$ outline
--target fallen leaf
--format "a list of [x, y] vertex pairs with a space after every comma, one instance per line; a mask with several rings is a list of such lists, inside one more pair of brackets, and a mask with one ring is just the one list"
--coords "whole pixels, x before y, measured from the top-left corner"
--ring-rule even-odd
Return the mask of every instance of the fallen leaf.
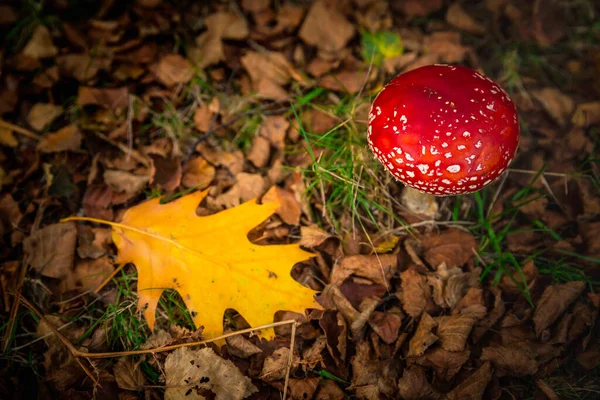
[[[424, 46], [428, 48], [429, 52], [440, 60], [446, 63], [461, 63], [464, 59], [467, 53], [468, 49], [461, 44], [461, 36], [459, 32], [453, 31], [443, 31], [441, 32], [435, 32], [428, 36], [424, 40]], [[430, 64], [430, 60], [425, 61]], [[411, 65], [411, 69], [416, 66]]]
[[204, 102], [195, 110], [193, 120], [194, 118], [194, 123], [197, 130], [201, 132], [207, 132], [210, 130], [213, 118], [213, 113], [210, 109], [208, 102]]
[[50, 225], [36, 231], [23, 241], [23, 249], [26, 259], [30, 266], [43, 276], [54, 278], [61, 278], [70, 273], [73, 266], [74, 257], [77, 238], [77, 230], [74, 223], [71, 222], [67, 223]]
[[169, 158], [158, 156], [151, 156], [154, 166], [155, 171], [152, 182], [159, 185], [164, 190], [167, 192], [172, 192], [180, 185], [182, 178], [181, 160], [177, 158]]
[[563, 6], [559, 1], [553, 0], [535, 0], [533, 8], [533, 26], [532, 32], [539, 45], [548, 46], [552, 45], [562, 38], [565, 34], [566, 29], [565, 18], [565, 11]]
[[425, 354], [415, 361], [420, 365], [433, 368], [438, 378], [448, 382], [450, 382], [469, 358], [470, 354], [470, 350], [465, 350], [458, 352], [453, 352], [445, 350], [440, 347], [435, 347], [435, 348], [427, 350]]
[[116, 170], [106, 170], [103, 175], [105, 183], [116, 192], [124, 192], [130, 194], [134, 194], [139, 193], [148, 184], [150, 177], [146, 175], [137, 175], [129, 172]]
[[409, 269], [401, 273], [402, 301], [402, 305], [405, 312], [413, 318], [418, 318], [425, 309], [427, 305], [428, 301], [431, 297], [431, 291], [430, 287], [427, 283], [425, 276], [421, 275], [412, 268]]
[[[264, 362], [260, 377], [262, 380], [270, 382], [285, 378], [290, 354], [290, 348], [282, 347], [273, 352], [273, 354], [266, 358]], [[297, 364], [299, 357], [293, 354], [293, 363]]]
[[280, 149], [284, 149], [286, 133], [291, 124], [284, 117], [280, 116], [266, 116], [261, 124], [260, 129], [260, 135], [268, 140], [275, 148]]
[[[278, 203], [257, 204], [252, 201], [213, 215], [198, 217], [195, 210], [208, 193], [204, 191], [192, 193], [167, 204], [160, 204], [160, 199], [153, 199], [126, 210], [118, 227], [113, 225], [113, 241], [119, 251], [116, 263], [134, 263], [138, 271], [139, 306], [148, 305], [144, 313], [150, 329], [154, 327], [156, 308], [163, 290], [171, 288], [178, 291], [193, 316], [196, 326], [204, 326], [204, 336], [209, 339], [222, 333], [223, 310], [230, 308], [237, 310], [252, 327], [272, 322], [273, 314], [279, 310], [289, 310], [302, 313], [307, 308], [321, 308], [313, 298], [314, 292], [293, 280], [290, 275], [290, 269], [295, 263], [310, 258], [312, 254], [302, 251], [297, 244], [270, 246], [255, 245], [247, 239], [248, 232], [271, 215], [278, 208]], [[262, 300], [249, 302], [251, 298]]]
[[439, 337], [432, 333], [433, 329], [438, 326], [437, 322], [427, 313], [422, 313], [421, 319], [414, 335], [409, 344], [409, 350], [407, 356], [412, 357], [421, 355], [434, 343], [438, 341]]
[[184, 399], [197, 400], [205, 399], [204, 393], [213, 393], [217, 399], [224, 399], [239, 400], [247, 397], [258, 391], [249, 378], [243, 375], [233, 362], [219, 358], [211, 348], [205, 348], [198, 350], [192, 350], [183, 346], [167, 356], [165, 363], [166, 390], [164, 396], [166, 400]]
[[482, 400], [485, 390], [492, 378], [492, 368], [490, 362], [485, 362], [478, 370], [471, 374], [462, 382], [445, 395], [447, 400]]
[[521, 348], [516, 346], [507, 347], [505, 346], [497, 346], [493, 347], [486, 347], [482, 349], [481, 361], [490, 361], [497, 370], [497, 376], [526, 376], [535, 374], [538, 369], [535, 359]]
[[461, 315], [455, 315], [451, 316], [446, 316], [436, 317], [435, 320], [438, 324], [437, 329], [437, 334], [442, 348], [445, 350], [458, 352], [459, 351], [463, 351], [470, 333], [476, 321], [473, 317]]
[[243, 15], [231, 12], [227, 12], [223, 11], [212, 14], [205, 19], [205, 23], [207, 27], [207, 31], [196, 38], [196, 43], [199, 50], [190, 56], [198, 60], [199, 67], [203, 68], [217, 63], [225, 59], [222, 40], [229, 39], [241, 40], [247, 37], [249, 32], [247, 23]]
[[536, 334], [539, 338], [543, 331], [549, 327], [562, 315], [572, 302], [576, 300], [582, 293], [586, 286], [585, 282], [579, 281], [566, 282], [567, 283], [548, 286], [543, 293], [535, 308], [533, 319]]
[[189, 61], [178, 54], [169, 54], [162, 57], [154, 67], [153, 69], [159, 81], [164, 85], [168, 87], [172, 87], [180, 84], [184, 84], [190, 81], [193, 75], [192, 65]]
[[75, 151], [79, 150], [81, 146], [82, 136], [79, 129], [74, 125], [68, 125], [55, 132], [44, 135], [38, 143], [36, 148], [43, 153], [50, 153], [66, 151]]
[[423, 251], [425, 260], [429, 263], [429, 265], [435, 268], [443, 262], [450, 268], [456, 266], [461, 267], [474, 257], [473, 250], [477, 250], [477, 245], [475, 239], [470, 233], [458, 228], [451, 228], [440, 233], [426, 236], [422, 239]]
[[390, 278], [397, 269], [397, 255], [391, 254], [383, 254], [381, 255], [360, 255], [345, 257], [333, 267], [330, 278], [331, 283], [335, 285], [339, 285], [347, 278], [352, 275], [370, 280], [374, 283], [387, 286]]
[[77, 104], [82, 106], [89, 105], [95, 105], [103, 107], [110, 110], [121, 109], [126, 109], [129, 105], [129, 93], [127, 87], [115, 88], [96, 88], [80, 86], [78, 90]]
[[134, 391], [141, 390], [145, 382], [145, 377], [140, 367], [135, 365], [132, 358], [126, 356], [120, 358], [115, 365], [113, 372], [118, 385], [121, 389]]
[[84, 82], [92, 79], [96, 77], [99, 71], [104, 70], [108, 70], [112, 63], [112, 59], [96, 55], [93, 56], [86, 53], [82, 53], [80, 54], [68, 54], [57, 56], [56, 61], [62, 76], [68, 76], [74, 78], [80, 82]]
[[187, 162], [183, 170], [182, 185], [188, 188], [195, 187], [202, 190], [208, 187], [213, 180], [216, 172], [215, 168], [211, 165], [202, 157], [195, 157]]
[[324, 310], [323, 317], [319, 320], [319, 325], [325, 333], [328, 352], [338, 365], [343, 365], [346, 363], [347, 345], [347, 340], [348, 332], [347, 325], [341, 313], [331, 309]]
[[487, 30], [485, 26], [476, 20], [469, 14], [467, 12], [457, 0], [451, 5], [449, 6], [446, 15], [446, 21], [451, 25], [460, 30], [476, 35], [480, 35], [484, 34]]
[[300, 245], [307, 248], [311, 249], [317, 247], [322, 244], [327, 240], [335, 237], [324, 230], [314, 224], [313, 225], [303, 226], [300, 227], [301, 233]]
[[352, 376], [352, 388], [355, 390], [365, 390], [365, 387], [374, 386], [376, 387], [370, 389], [373, 390], [378, 394], [379, 391], [376, 386], [378, 376], [378, 361], [373, 357], [371, 347], [368, 341], [362, 341], [356, 344], [356, 353], [352, 358], [350, 362], [352, 366], [353, 375]]
[[405, 368], [402, 377], [398, 382], [399, 393], [402, 399], [410, 400], [429, 399], [437, 399], [441, 397], [440, 393], [432, 387], [428, 380], [424, 369], [420, 367]]
[[409, 18], [418, 17], [425, 17], [441, 9], [444, 3], [443, 0], [405, 0], [401, 2], [398, 2], [395, 6], [399, 7], [402, 12]]
[[284, 222], [291, 225], [300, 225], [301, 210], [299, 202], [295, 198], [294, 194], [277, 186], [272, 186], [265, 194], [262, 198], [262, 203], [273, 202], [277, 202], [279, 205], [275, 212], [279, 215]]
[[316, 46], [322, 53], [334, 56], [343, 49], [355, 33], [355, 28], [337, 9], [334, 2], [328, 2], [323, 0], [319, 0], [313, 3], [302, 25], [298, 34], [301, 39], [309, 45]]
[[584, 103], [578, 104], [576, 108], [571, 121], [575, 125], [579, 127], [587, 127], [593, 124], [597, 124], [600, 120], [600, 102], [592, 102], [588, 103]]
[[253, 90], [260, 98], [278, 100], [284, 100], [288, 98], [288, 92], [281, 87], [289, 82], [291, 66], [283, 54], [272, 52], [263, 52], [249, 51], [240, 59], [241, 63], [248, 73], [252, 82], [252, 86]]
[[62, 106], [57, 105], [49, 103], [36, 103], [31, 109], [27, 117], [27, 122], [34, 130], [38, 131], [42, 131], [45, 127], [49, 125], [57, 118], [62, 114], [64, 110]]
[[321, 385], [321, 378], [313, 378], [293, 379], [293, 378], [289, 380], [289, 394], [291, 397], [291, 399], [313, 399], [316, 391]]
[[250, 150], [247, 155], [248, 161], [252, 163], [255, 167], [259, 168], [263, 168], [268, 164], [270, 157], [270, 142], [265, 137], [261, 136], [255, 136], [252, 143]]
[[452, 315], [458, 315], [469, 316], [477, 320], [479, 320], [485, 317], [487, 313], [487, 309], [484, 302], [484, 293], [481, 288], [471, 287], [463, 297], [463, 298], [458, 301], [452, 310]]
[[550, 87], [531, 92], [534, 97], [540, 102], [547, 113], [560, 125], [564, 127], [566, 124], [574, 109], [575, 105], [573, 99], [556, 88]]
[[11, 129], [3, 127], [0, 127], [0, 145], [1, 145], [13, 148], [17, 146], [18, 146], [19, 142], [18, 141], [14, 135], [14, 133]]
[[402, 324], [402, 317], [398, 314], [387, 312], [385, 313], [376, 311], [373, 312], [368, 321], [370, 326], [385, 343], [390, 344], [394, 343], [398, 337], [399, 330]]
[[104, 280], [114, 272], [114, 268], [113, 264], [108, 256], [105, 256], [90, 260], [80, 260], [75, 267], [75, 269], [66, 276], [64, 284], [64, 291], [76, 289], [82, 292], [92, 291], [99, 287]]
[[316, 108], [309, 108], [303, 112], [301, 116], [301, 120], [304, 125], [303, 127], [313, 133], [319, 134], [323, 134], [328, 132], [338, 125], [338, 119], [333, 115], [323, 110]]
[[260, 348], [241, 335], [235, 335], [229, 337], [225, 339], [227, 344], [227, 349], [228, 353], [240, 358], [246, 359], [255, 354], [262, 352]]
[[23, 49], [22, 54], [37, 60], [37, 59], [52, 58], [58, 54], [58, 49], [53, 43], [50, 32], [46, 26], [42, 25], [38, 25], [28, 42]]

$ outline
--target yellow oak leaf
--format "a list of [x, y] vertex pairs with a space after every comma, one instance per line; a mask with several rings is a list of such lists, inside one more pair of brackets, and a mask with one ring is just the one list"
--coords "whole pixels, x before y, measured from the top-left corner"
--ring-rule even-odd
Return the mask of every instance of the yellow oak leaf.
[[[259, 204], [252, 200], [237, 206], [209, 216], [198, 216], [195, 209], [207, 194], [207, 190], [193, 193], [166, 204], [160, 204], [160, 199], [150, 200], [128, 209], [124, 214], [120, 223], [95, 220], [109, 224], [113, 227], [112, 238], [118, 250], [117, 263], [134, 263], [138, 272], [139, 309], [147, 305], [144, 314], [150, 328], [154, 328], [157, 305], [163, 290], [174, 289], [178, 291], [192, 315], [196, 326], [204, 326], [203, 336], [208, 340], [223, 334], [223, 312], [230, 307], [240, 313], [252, 327], [272, 323], [275, 311], [288, 310], [302, 313], [309, 308], [321, 308], [314, 299], [315, 292], [295, 281], [290, 274], [291, 268], [297, 263], [315, 256], [301, 249], [298, 244], [274, 245], [259, 245], [251, 243], [247, 236], [248, 232], [273, 214], [278, 206], [277, 202]], [[94, 220], [86, 217], [72, 217], [67, 220]]]

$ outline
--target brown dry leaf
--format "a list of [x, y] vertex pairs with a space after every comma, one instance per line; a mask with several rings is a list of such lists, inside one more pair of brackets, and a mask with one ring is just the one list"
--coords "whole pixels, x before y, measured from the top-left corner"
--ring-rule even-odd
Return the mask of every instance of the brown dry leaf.
[[326, 309], [322, 317], [319, 321], [319, 325], [324, 331], [326, 336], [327, 348], [329, 353], [338, 365], [343, 365], [346, 361], [347, 342], [348, 332], [347, 325], [341, 313], [330, 309]]
[[435, 349], [430, 349], [422, 356], [415, 361], [420, 365], [433, 368], [438, 378], [448, 382], [451, 381], [460, 370], [464, 364], [469, 358], [470, 354], [470, 350], [464, 350], [460, 352], [452, 352], [445, 350], [440, 347], [433, 348]]
[[106, 255], [92, 260], [80, 260], [77, 264], [73, 272], [67, 275], [64, 284], [65, 291], [68, 290], [77, 289], [83, 292], [95, 290], [114, 270], [113, 264], [110, 258]]
[[129, 105], [129, 93], [127, 87], [115, 88], [96, 88], [80, 86], [78, 91], [77, 104], [82, 106], [89, 105], [95, 105], [103, 107], [110, 110], [119, 109], [126, 109]]
[[239, 187], [239, 195], [242, 202], [246, 202], [257, 198], [265, 193], [266, 183], [264, 177], [260, 174], [253, 174], [241, 172], [236, 175], [236, 182], [235, 186]]
[[337, 118], [333, 115], [325, 111], [321, 110], [317, 108], [310, 108], [302, 113], [301, 120], [304, 125], [304, 128], [309, 130], [310, 132], [318, 134], [323, 134], [328, 132], [335, 127], [339, 122]]
[[475, 372], [469, 375], [463, 382], [458, 385], [448, 393], [446, 395], [447, 400], [482, 400], [486, 388], [492, 378], [492, 368], [490, 363], [486, 362]]
[[368, 321], [370, 326], [385, 343], [390, 344], [395, 343], [398, 337], [399, 330], [402, 324], [402, 319], [401, 315], [395, 313], [374, 311], [371, 315]]
[[566, 124], [574, 109], [575, 105], [573, 99], [556, 88], [550, 87], [531, 92], [534, 97], [540, 102], [547, 113], [560, 125], [564, 127]]
[[402, 12], [409, 18], [418, 17], [425, 17], [435, 12], [440, 10], [443, 6], [444, 2], [443, 0], [406, 0], [399, 2], [393, 6], [399, 7]]
[[145, 376], [141, 369], [134, 364], [132, 357], [121, 357], [114, 366], [114, 377], [120, 389], [135, 391], [142, 389], [145, 382]]
[[596, 124], [600, 122], [600, 102], [592, 102], [588, 103], [584, 103], [578, 104], [576, 108], [571, 121], [575, 125], [579, 127], [587, 127], [593, 124]]
[[473, 250], [477, 250], [477, 245], [475, 239], [470, 233], [458, 228], [452, 228], [442, 232], [437, 235], [432, 234], [427, 236], [422, 239], [424, 258], [430, 265], [435, 268], [443, 262], [450, 268], [457, 266], [461, 267], [469, 261], [473, 256]]
[[[424, 38], [424, 46], [428, 49], [431, 54], [443, 62], [448, 63], [461, 63], [464, 59], [468, 50], [469, 49], [461, 44], [461, 36], [459, 32], [453, 31], [446, 31], [442, 32], [435, 32]], [[427, 59], [424, 62], [430, 65], [432, 60]], [[411, 64], [411, 69], [415, 69], [415, 65]]]
[[475, 287], [471, 287], [463, 297], [463, 298], [458, 301], [452, 310], [452, 315], [458, 315], [469, 316], [477, 320], [479, 320], [485, 317], [487, 313], [487, 309], [484, 302], [484, 293], [483, 289]]
[[130, 194], [134, 194], [138, 193], [148, 184], [150, 177], [146, 175], [137, 175], [129, 172], [117, 170], [106, 170], [103, 175], [104, 180], [108, 186], [112, 188], [116, 192], [124, 192]]
[[52, 58], [58, 54], [58, 48], [53, 44], [50, 32], [47, 27], [43, 25], [39, 25], [33, 33], [30, 39], [23, 49], [22, 54], [37, 60], [37, 59]]
[[199, 47], [190, 49], [188, 54], [192, 59], [197, 61], [200, 68], [204, 68], [211, 65], [216, 64], [225, 59], [222, 39], [231, 39], [240, 40], [247, 37], [249, 33], [247, 23], [243, 15], [230, 12], [218, 12], [209, 16], [204, 20], [208, 30], [196, 38], [196, 45]]
[[371, 80], [375, 75], [375, 71], [371, 71], [371, 74], [367, 76], [368, 70], [363, 63], [360, 62], [353, 57], [345, 59], [342, 67], [340, 70], [322, 77], [319, 82], [319, 86], [331, 90], [355, 94], [359, 92], [365, 82]]
[[45, 127], [49, 125], [58, 117], [63, 114], [64, 110], [62, 106], [49, 103], [36, 103], [31, 109], [27, 117], [27, 122], [34, 130], [38, 131], [42, 131]]
[[582, 293], [586, 286], [585, 282], [579, 281], [574, 281], [561, 284], [548, 286], [545, 290], [537, 304], [534, 313], [533, 320], [537, 337], [540, 337], [543, 331], [549, 327], [562, 315], [572, 302], [576, 300]]
[[177, 349], [166, 357], [165, 366], [166, 388], [164, 398], [168, 400], [182, 399], [199, 400], [206, 398], [200, 393], [205, 391], [213, 393], [218, 398], [237, 400], [242, 400], [259, 390], [251, 383], [251, 379], [243, 375], [233, 362], [219, 358], [211, 348], [205, 348], [198, 350], [194, 350], [184, 347]]
[[42, 275], [53, 278], [61, 278], [68, 274], [72, 270], [77, 238], [77, 230], [74, 222], [69, 222], [50, 225], [36, 231], [23, 242], [23, 249], [27, 263]]
[[446, 316], [436, 317], [435, 320], [438, 325], [437, 334], [442, 348], [449, 351], [454, 351], [456, 352], [465, 350], [466, 343], [470, 333], [476, 321], [476, 319], [470, 316], [458, 315], [454, 315], [452, 316]]
[[305, 378], [301, 379], [289, 379], [289, 394], [290, 398], [296, 400], [313, 399], [315, 394], [317, 390], [321, 385], [321, 378]]
[[177, 158], [167, 158], [159, 156], [151, 156], [154, 166], [155, 172], [153, 178], [153, 183], [157, 184], [168, 193], [176, 189], [181, 184], [182, 174], [181, 161]]
[[475, 35], [483, 35], [487, 31], [486, 27], [482, 24], [478, 22], [469, 14], [467, 12], [457, 0], [451, 5], [449, 6], [446, 15], [446, 22], [458, 29]]
[[417, 272], [412, 268], [411, 268], [401, 273], [402, 301], [402, 305], [405, 312], [413, 318], [418, 318], [425, 309], [427, 305], [428, 301], [431, 297], [431, 290], [425, 277]]
[[440, 338], [431, 332], [433, 329], [438, 326], [437, 322], [427, 313], [422, 313], [421, 319], [414, 335], [409, 344], [409, 350], [407, 356], [412, 357], [421, 355], [434, 343]]
[[95, 78], [100, 70], [108, 70], [112, 63], [112, 59], [96, 55], [93, 56], [86, 53], [82, 53], [80, 54], [68, 54], [57, 56], [56, 61], [62, 76], [67, 76], [72, 77], [81, 82]]
[[277, 186], [272, 186], [265, 194], [262, 198], [262, 203], [271, 202], [277, 202], [280, 204], [276, 210], [277, 213], [285, 223], [292, 225], [300, 225], [301, 209], [300, 203], [296, 199], [293, 193], [290, 192]]
[[360, 255], [345, 257], [333, 267], [330, 278], [330, 282], [335, 285], [339, 285], [351, 275], [369, 280], [377, 284], [387, 286], [391, 277], [397, 269], [398, 260], [397, 255], [391, 254], [385, 254], [383, 255]]
[[421, 192], [413, 188], [407, 186], [403, 188], [401, 196], [401, 203], [411, 212], [415, 214], [423, 215], [429, 218], [434, 219], [438, 211], [438, 205], [436, 201], [436, 196]]
[[156, 65], [154, 66], [153, 71], [161, 83], [167, 87], [171, 87], [189, 82], [193, 75], [192, 64], [186, 59], [178, 54], [169, 54], [162, 57]]
[[446, 303], [450, 308], [454, 308], [459, 301], [467, 292], [469, 288], [479, 286], [479, 277], [481, 272], [481, 268], [475, 268], [474, 270], [468, 273], [462, 273], [462, 272], [451, 275], [448, 279], [444, 288], [444, 292], [443, 296]]
[[[226, 338], [227, 348], [228, 353], [233, 355], [236, 357], [246, 359], [255, 354], [262, 352], [260, 348], [241, 335], [235, 335], [230, 337]], [[223, 333], [229, 333], [228, 331]]]
[[516, 295], [521, 293], [521, 288], [517, 287], [517, 283], [522, 287], [526, 284], [530, 289], [538, 275], [538, 271], [532, 259], [524, 264], [521, 268], [522, 273], [525, 278], [526, 282], [523, 282], [523, 278], [519, 271], [515, 271], [509, 274], [504, 274], [500, 282], [499, 286], [505, 293], [509, 294]]
[[428, 380], [424, 369], [420, 367], [405, 368], [402, 377], [398, 382], [399, 393], [402, 399], [411, 400], [437, 399], [441, 397], [440, 393], [432, 387]]
[[286, 133], [290, 125], [290, 123], [284, 117], [280, 116], [266, 116], [263, 121], [260, 128], [260, 135], [268, 140], [275, 148], [279, 149], [283, 149], [285, 145], [285, 141]]
[[255, 136], [253, 140], [252, 145], [248, 153], [247, 157], [248, 161], [252, 163], [256, 168], [261, 168], [265, 167], [268, 163], [270, 158], [270, 143], [265, 137], [261, 136]]
[[[366, 387], [370, 387], [378, 392], [376, 388], [378, 376], [378, 364], [377, 360], [374, 360], [370, 344], [366, 341], [360, 341], [356, 346], [356, 354], [352, 357], [351, 362], [353, 374], [351, 389], [365, 391]], [[375, 389], [371, 387], [375, 385]]]
[[260, 98], [278, 100], [284, 100], [288, 98], [288, 92], [281, 87], [289, 82], [291, 66], [283, 54], [275, 52], [263, 52], [249, 51], [241, 58], [241, 62], [248, 73], [252, 82], [252, 89]]
[[496, 346], [492, 347], [486, 347], [482, 349], [481, 361], [490, 361], [497, 370], [497, 376], [526, 376], [535, 374], [538, 369], [537, 363], [531, 354], [525, 351], [522, 347], [514, 346], [509, 347], [503, 346]]
[[197, 130], [201, 132], [208, 132], [211, 128], [213, 117], [213, 113], [208, 102], [204, 102], [195, 110], [193, 120], [194, 118], [194, 123]]
[[555, 43], [565, 35], [566, 27], [564, 15], [565, 13], [564, 7], [560, 1], [554, 0], [535, 0], [533, 10], [533, 26], [532, 33], [538, 43], [542, 46], [549, 46]]
[[323, 0], [319, 0], [313, 3], [302, 25], [298, 34], [301, 39], [306, 43], [310, 45], [315, 46], [324, 54], [331, 56], [335, 56], [344, 48], [355, 33], [355, 28], [335, 6], [335, 2], [328, 2]]
[[195, 157], [187, 162], [183, 170], [182, 185], [188, 188], [195, 187], [201, 190], [207, 188], [213, 180], [216, 172], [214, 167], [207, 162], [203, 157]]
[[45, 153], [49, 153], [65, 151], [76, 151], [80, 149], [82, 138], [80, 131], [76, 125], [68, 125], [55, 132], [44, 135], [37, 145], [37, 149], [41, 152]]
[[9, 147], [13, 148], [17, 146], [19, 143], [11, 129], [0, 127], [0, 145]]
[[322, 352], [325, 348], [327, 343], [324, 337], [318, 337], [315, 341], [313, 345], [303, 351], [302, 360], [302, 367], [304, 370], [306, 372], [315, 368], [318, 364], [323, 362], [323, 357]]
[[[270, 382], [285, 378], [290, 354], [290, 349], [286, 347], [282, 347], [272, 352], [274, 353], [265, 359], [262, 370], [260, 374], [260, 379]], [[297, 364], [299, 357], [294, 354], [293, 357], [293, 363]]]
[[315, 224], [305, 226], [301, 226], [301, 234], [300, 245], [307, 248], [311, 249], [316, 247], [324, 243], [328, 239], [335, 237], [331, 234], [323, 230]]

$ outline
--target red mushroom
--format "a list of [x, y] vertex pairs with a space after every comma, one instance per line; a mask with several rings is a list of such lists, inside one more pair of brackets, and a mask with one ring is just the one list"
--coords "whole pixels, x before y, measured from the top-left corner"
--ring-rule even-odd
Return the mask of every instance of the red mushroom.
[[447, 65], [430, 65], [401, 74], [388, 83], [375, 99], [370, 110], [368, 132], [368, 143], [374, 154], [390, 173], [404, 184], [423, 192], [441, 196], [475, 192], [490, 184], [504, 172], [514, 157], [519, 141], [519, 126], [516, 108], [509, 96], [498, 84], [474, 70], [466, 67]]

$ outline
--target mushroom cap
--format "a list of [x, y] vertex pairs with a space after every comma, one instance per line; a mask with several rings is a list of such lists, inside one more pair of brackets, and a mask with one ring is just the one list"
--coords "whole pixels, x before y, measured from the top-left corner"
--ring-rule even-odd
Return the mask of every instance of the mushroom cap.
[[467, 67], [435, 64], [418, 68], [402, 74], [390, 81], [374, 100], [369, 114], [368, 143], [373, 153], [391, 174], [404, 184], [423, 192], [441, 196], [475, 192], [490, 184], [504, 172], [514, 157], [519, 142], [519, 125], [516, 107], [508, 95], [498, 84], [474, 70]]

